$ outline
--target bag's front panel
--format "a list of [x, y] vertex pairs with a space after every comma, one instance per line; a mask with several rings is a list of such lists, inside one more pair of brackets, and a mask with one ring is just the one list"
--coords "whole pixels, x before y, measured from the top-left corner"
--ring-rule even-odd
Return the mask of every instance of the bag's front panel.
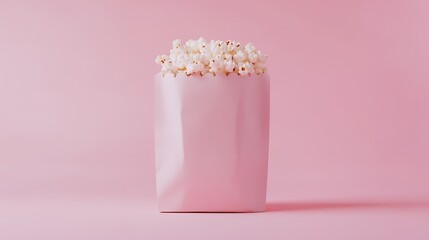
[[167, 78], [157, 77], [156, 82], [156, 147], [158, 200], [161, 211], [264, 211], [267, 170], [269, 110], [269, 78], [247, 78], [219, 77], [212, 78], [193, 77], [175, 78]]

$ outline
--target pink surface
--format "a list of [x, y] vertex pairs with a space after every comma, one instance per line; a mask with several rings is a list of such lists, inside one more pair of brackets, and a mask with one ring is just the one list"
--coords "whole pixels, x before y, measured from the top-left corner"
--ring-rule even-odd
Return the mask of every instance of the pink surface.
[[[196, 1], [6, 1], [0, 2], [0, 239], [58, 238], [101, 239], [115, 238], [139, 239], [150, 236], [154, 239], [173, 237], [229, 236], [254, 239], [258, 236], [270, 236], [289, 239], [405, 239], [428, 239], [428, 213], [423, 207], [388, 204], [397, 201], [425, 201], [429, 196], [429, 74], [427, 67], [429, 56], [429, 42], [428, 2], [419, 0], [367, 1], [341, 1], [337, 0], [305, 1], [219, 1], [211, 3]], [[160, 69], [154, 62], [155, 55], [168, 51], [171, 39], [180, 38], [184, 40], [201, 36], [210, 39], [231, 39], [243, 42], [252, 41], [256, 47], [269, 55], [268, 65], [271, 77], [271, 105], [270, 150], [267, 201], [282, 206], [289, 203], [304, 204], [305, 210], [281, 211], [247, 215], [159, 215], [155, 206], [155, 171], [153, 129], [153, 75]], [[360, 201], [372, 203], [383, 202], [388, 206], [361, 207]], [[307, 202], [324, 209], [305, 208]]]
[[157, 196], [160, 211], [167, 212], [251, 212], [265, 211], [267, 180], [269, 138], [270, 83], [268, 74], [245, 76], [218, 74], [214, 76], [188, 76], [182, 74], [175, 77], [171, 74], [157, 74], [155, 78], [155, 147]]
[[268, 212], [258, 213], [231, 213], [227, 214], [211, 213], [158, 213], [155, 203], [146, 203], [136, 199], [119, 200], [105, 199], [76, 199], [72, 200], [57, 199], [48, 201], [35, 198], [29, 200], [1, 201], [0, 209], [2, 217], [0, 221], [2, 228], [0, 235], [1, 239], [33, 239], [92, 240], [96, 239], [105, 240], [125, 239], [129, 240], [158, 239], [245, 239], [253, 240], [268, 239], [349, 239], [353, 240], [370, 239], [411, 239], [426, 240], [429, 233], [427, 226], [429, 211], [429, 206], [421, 203], [403, 202], [378, 202], [352, 201], [328, 202], [318, 201], [310, 202], [302, 201], [285, 204], [279, 203], [268, 204]]

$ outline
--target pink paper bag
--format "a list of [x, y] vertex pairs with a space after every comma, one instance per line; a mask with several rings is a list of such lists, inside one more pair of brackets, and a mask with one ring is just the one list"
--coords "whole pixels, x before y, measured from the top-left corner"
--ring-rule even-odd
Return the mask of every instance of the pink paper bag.
[[155, 144], [157, 195], [160, 212], [252, 212], [265, 211], [269, 137], [269, 105], [270, 95], [269, 78], [267, 74], [248, 76], [229, 75], [203, 76], [191, 76], [181, 75], [177, 76], [157, 74], [155, 78]]

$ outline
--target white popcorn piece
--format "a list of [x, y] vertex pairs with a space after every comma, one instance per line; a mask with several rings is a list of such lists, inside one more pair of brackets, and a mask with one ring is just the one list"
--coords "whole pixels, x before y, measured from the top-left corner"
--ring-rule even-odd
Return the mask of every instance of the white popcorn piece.
[[223, 69], [223, 61], [219, 59], [219, 60], [212, 59], [210, 62], [209, 67], [210, 65], [210, 69], [209, 71], [216, 74], [217, 73], [222, 71]]
[[188, 40], [186, 43], [187, 49], [188, 47], [189, 52], [194, 53], [198, 53], [199, 51], [199, 45], [198, 41], [192, 40]]
[[251, 42], [243, 46], [238, 42], [229, 40], [225, 41], [215, 40], [208, 42], [202, 37], [197, 40], [189, 40], [183, 45], [180, 39], [172, 40], [172, 48], [169, 55], [158, 55], [154, 61], [162, 66], [161, 72], [165, 74], [181, 75], [185, 74], [189, 76], [193, 74], [198, 74], [202, 75], [209, 74], [237, 74], [242, 75], [261, 74], [266, 72], [265, 63], [267, 59], [267, 55], [257, 50]]
[[201, 46], [206, 44], [206, 40], [204, 38], [200, 37], [197, 41], [200, 47]]
[[235, 71], [236, 66], [237, 66], [235, 62], [231, 60], [227, 61], [225, 61], [224, 64], [224, 69], [226, 73], [231, 73]]
[[194, 73], [195, 68], [195, 64], [194, 63], [190, 63], [186, 65], [186, 68], [185, 73], [188, 75], [190, 75]]
[[248, 58], [250, 62], [254, 64], [257, 63], [258, 59], [258, 54], [254, 52], [252, 52], [248, 54]]
[[224, 53], [223, 52], [222, 56], [225, 61], [232, 61], [233, 55], [232, 55], [228, 52]]
[[246, 43], [245, 50], [249, 53], [251, 53], [255, 51], [256, 49], [253, 45], [252, 43], [248, 43], [247, 45]]
[[253, 65], [247, 62], [241, 65], [239, 65], [239, 74], [242, 75], [246, 75], [254, 73], [254, 69]]
[[194, 66], [194, 73], [202, 73], [200, 72], [204, 71], [205, 66], [203, 65], [205, 64], [199, 63], [195, 63]]
[[238, 62], [236, 63], [244, 62], [246, 60], [247, 56], [247, 54], [243, 51], [239, 50], [234, 56], [234, 61]]
[[163, 65], [168, 62], [169, 62], [170, 59], [169, 56], [165, 55], [161, 55], [157, 56], [157, 57], [155, 61], [157, 64], [161, 64]]
[[181, 45], [181, 40], [179, 39], [174, 40], [172, 41], [173, 49], [179, 48]]

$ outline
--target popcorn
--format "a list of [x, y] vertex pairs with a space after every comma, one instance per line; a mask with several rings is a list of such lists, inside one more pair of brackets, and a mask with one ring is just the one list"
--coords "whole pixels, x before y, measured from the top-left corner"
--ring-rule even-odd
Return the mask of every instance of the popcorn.
[[224, 55], [224, 60], [227, 61], [232, 61], [233, 56], [230, 54], [228, 53]]
[[219, 59], [217, 60], [213, 59], [210, 61], [209, 68], [210, 66], [209, 72], [211, 72], [215, 74], [219, 72], [223, 72], [223, 61]]
[[244, 76], [254, 74], [261, 74], [266, 72], [265, 63], [267, 59], [267, 55], [257, 50], [251, 42], [243, 46], [238, 42], [229, 40], [225, 41], [215, 40], [208, 42], [202, 37], [197, 40], [189, 40], [183, 45], [180, 39], [172, 41], [172, 48], [169, 55], [158, 55], [154, 61], [162, 66], [161, 72], [175, 75], [178, 74], [186, 74], [189, 76], [193, 74], [198, 74], [203, 75], [207, 73], [211, 73], [215, 75], [219, 73], [229, 74], [234, 73]]
[[248, 58], [250, 62], [254, 64], [257, 63], [258, 59], [258, 54], [254, 52], [252, 52], [248, 54]]
[[161, 64], [163, 65], [167, 62], [169, 61], [169, 56], [165, 55], [161, 55], [157, 56], [157, 57], [155, 61], [157, 64]]
[[204, 69], [204, 65], [200, 63], [198, 63], [194, 61], [195, 62], [190, 63], [186, 65], [186, 71], [185, 71], [187, 75], [190, 75], [194, 73], [201, 73]]
[[234, 61], [230, 60], [229, 61], [225, 61], [224, 64], [224, 69], [227, 73], [231, 73], [234, 72], [236, 67], [236, 63]]
[[181, 44], [181, 40], [179, 39], [175, 39], [177, 40], [173, 40], [172, 45], [173, 43], [173, 49], [179, 48]]
[[197, 41], [200, 49], [207, 44], [206, 43], [206, 42], [204, 38], [200, 37]]
[[198, 41], [192, 40], [188, 40], [186, 43], [186, 45], [188, 49], [191, 53], [198, 53], [199, 51], [199, 46]]
[[234, 60], [238, 62], [244, 62], [246, 60], [247, 56], [248, 55], [244, 52], [240, 50], [240, 51], [237, 52], [234, 56]]
[[247, 62], [239, 66], [239, 74], [242, 75], [246, 75], [254, 73], [254, 69], [253, 65]]
[[251, 53], [255, 51], [256, 49], [253, 45], [252, 43], [248, 43], [245, 47], [245, 50], [249, 53]]

